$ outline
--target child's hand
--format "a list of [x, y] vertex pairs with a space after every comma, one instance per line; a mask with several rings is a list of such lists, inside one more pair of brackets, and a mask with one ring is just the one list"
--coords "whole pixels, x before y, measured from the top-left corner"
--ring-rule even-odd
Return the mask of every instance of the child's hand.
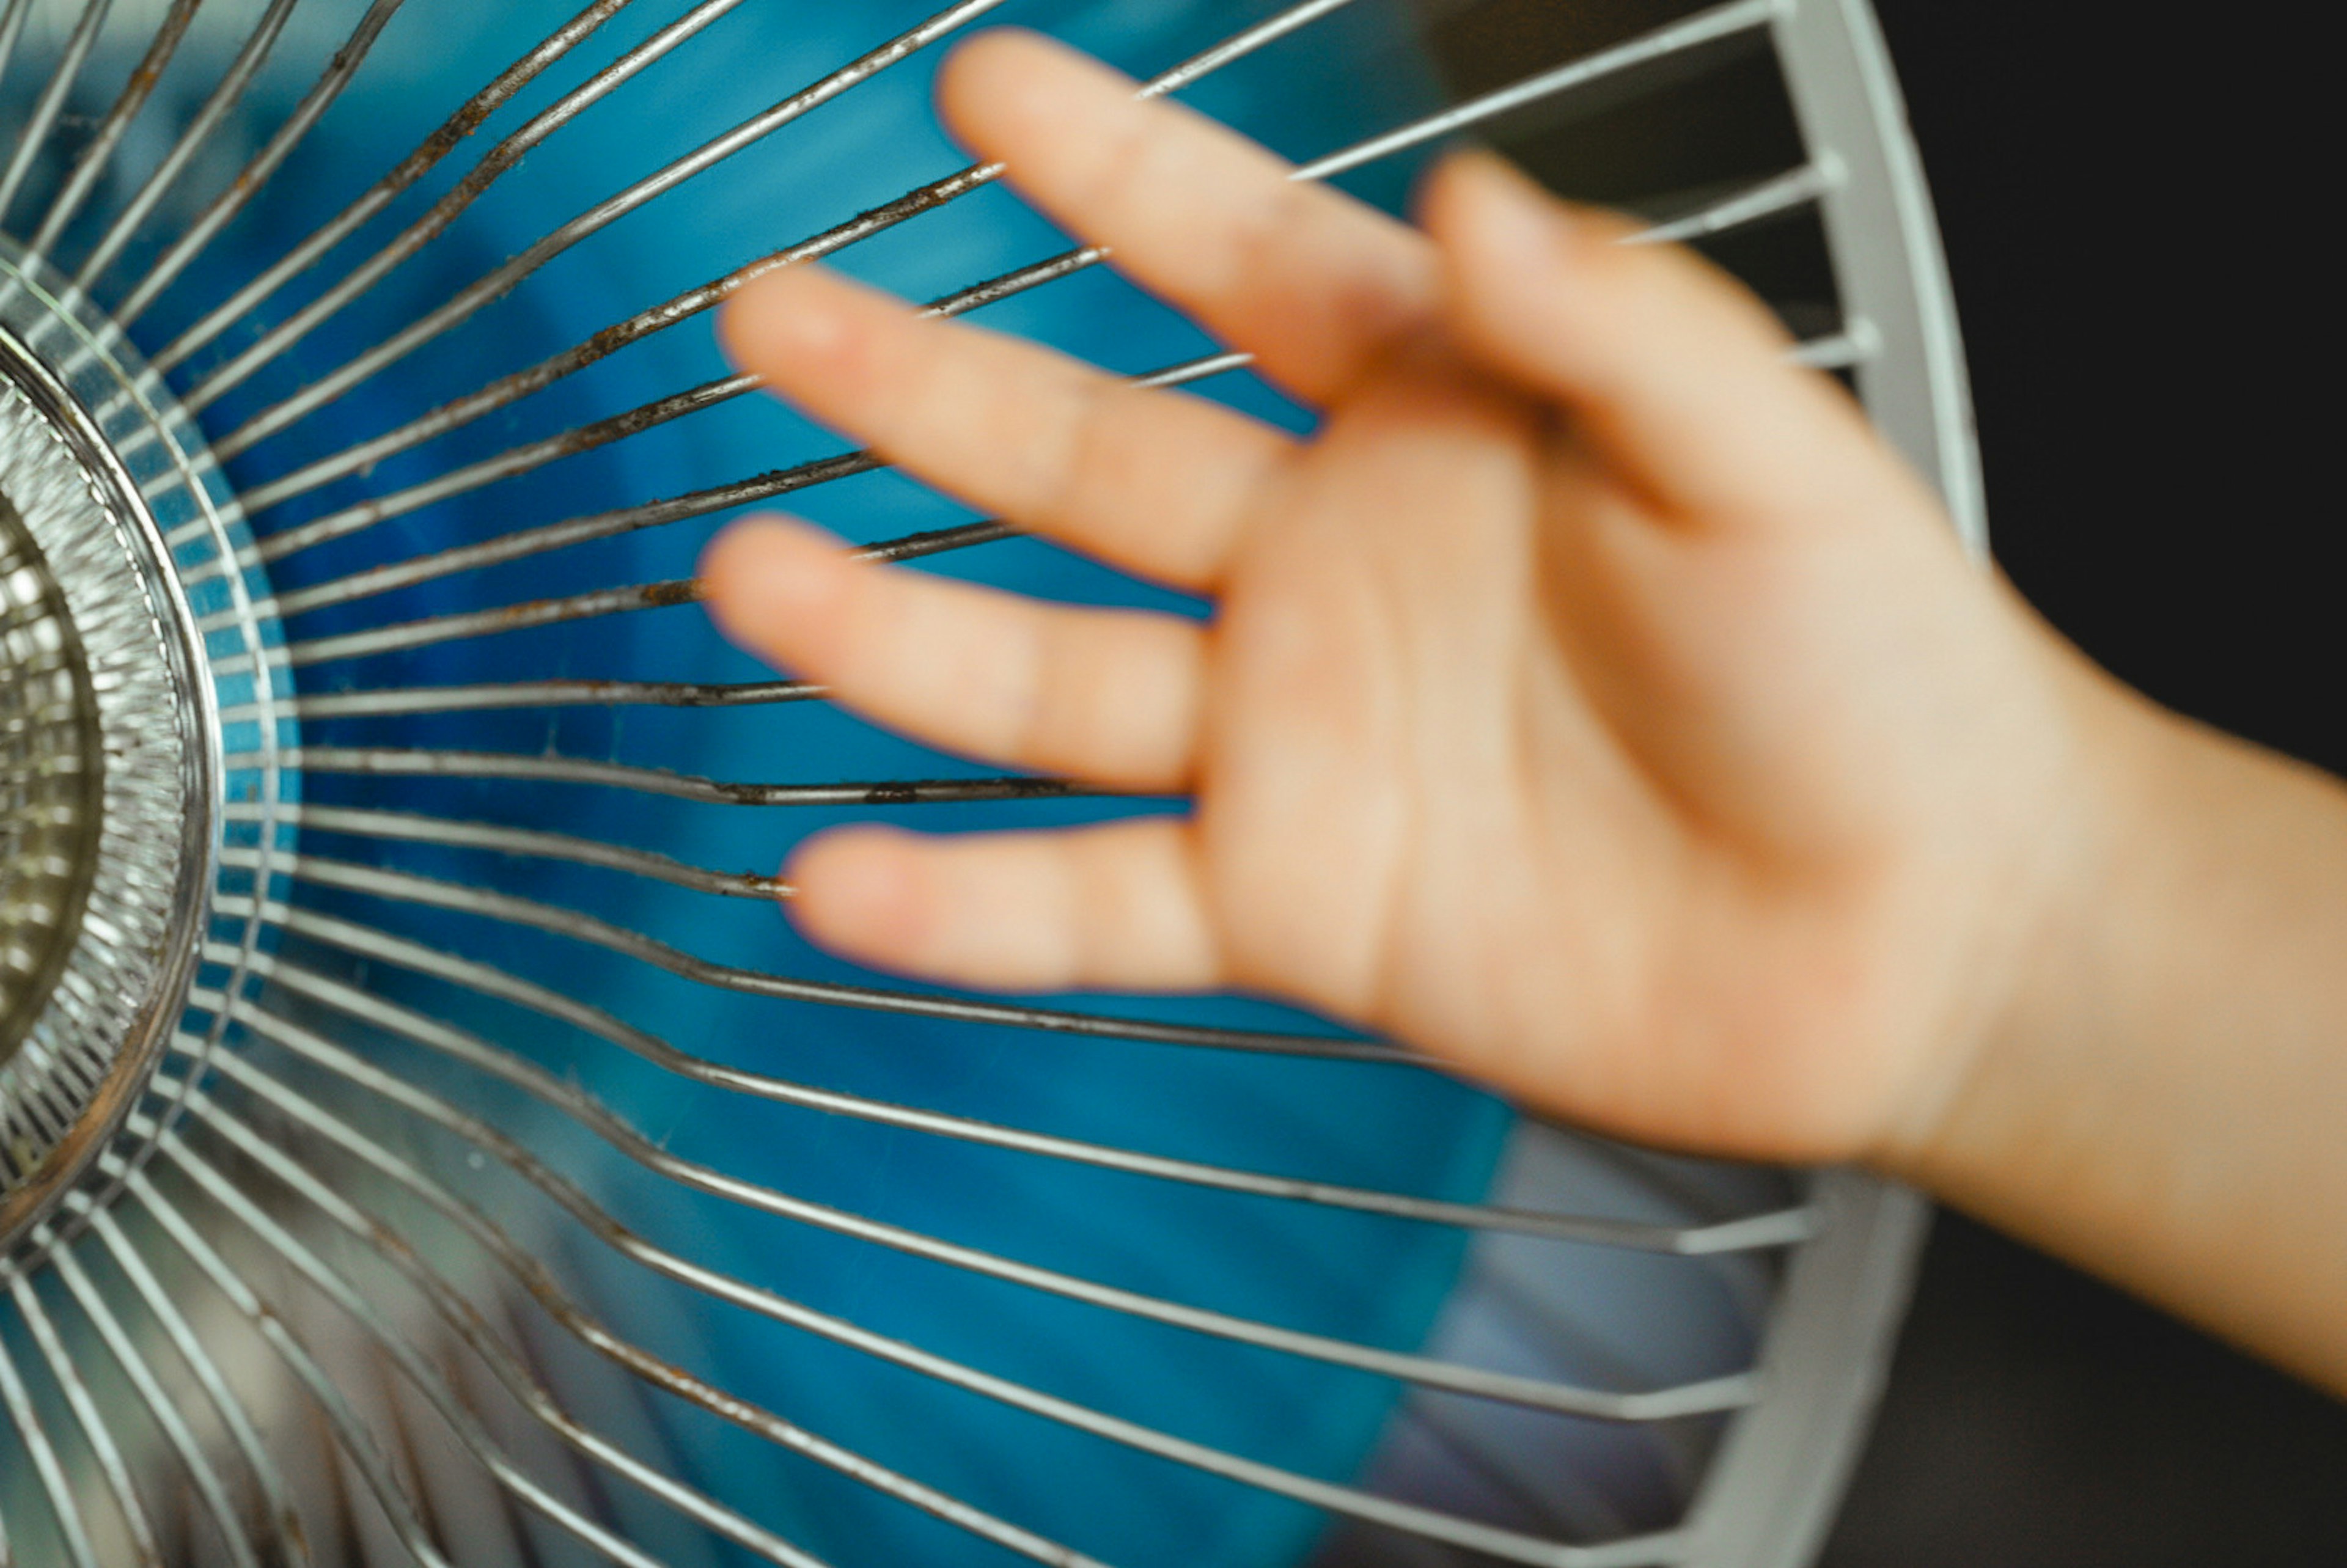
[[794, 402], [976, 507], [1141, 574], [1214, 597], [1214, 623], [1044, 605], [868, 563], [803, 526], [755, 521], [727, 531], [704, 563], [712, 605], [730, 634], [885, 723], [992, 763], [1197, 798], [1194, 819], [939, 840], [864, 827], [826, 835], [794, 860], [797, 917], [815, 938], [862, 961], [968, 985], [1014, 989], [1245, 987], [1286, 996], [1424, 1048], [1530, 1102], [1626, 1135], [1744, 1154], [1829, 1160], [1882, 1152], [1924, 1128], [2010, 1005], [2065, 886], [2081, 798], [2075, 715], [2094, 678], [1962, 554], [1940, 509], [1828, 377], [1792, 367], [1775, 322], [1733, 282], [1683, 251], [1622, 244], [1623, 224], [1555, 204], [1488, 157], [1453, 159], [1428, 192], [1421, 233], [1327, 190], [1291, 183], [1267, 153], [1052, 45], [999, 33], [959, 51], [943, 86], [951, 124], [1034, 200], [1327, 415], [1305, 443], [1180, 393], [1139, 390], [1036, 346], [937, 320], [812, 268], [784, 272], [746, 292], [725, 323], [732, 351]]
[[1052, 46], [998, 34], [960, 51], [944, 82], [948, 118], [1040, 204], [1327, 415], [1304, 444], [1182, 394], [1141, 390], [1032, 346], [938, 321], [810, 269], [747, 290], [726, 323], [733, 351], [787, 396], [970, 503], [1117, 564], [1214, 597], [1214, 624], [1047, 606], [859, 561], [804, 527], [753, 522], [728, 530], [704, 563], [712, 607], [732, 634], [887, 723], [993, 762], [1197, 798], [1194, 819], [942, 841], [857, 828], [815, 841], [794, 862], [798, 916], [818, 939], [866, 961], [981, 987], [1258, 988], [1427, 1048], [1532, 1104], [1634, 1137], [1757, 1157], [1872, 1160], [2347, 1392], [2347, 794], [2335, 780], [2168, 716], [2098, 673], [1963, 558], [1937, 507], [1829, 379], [1789, 367], [1774, 323], [1733, 283], [1682, 252], [1620, 244], [1621, 224], [1559, 207], [1488, 159], [1455, 159], [1429, 191], [1422, 234], [1324, 190], [1296, 185], [1261, 150]]

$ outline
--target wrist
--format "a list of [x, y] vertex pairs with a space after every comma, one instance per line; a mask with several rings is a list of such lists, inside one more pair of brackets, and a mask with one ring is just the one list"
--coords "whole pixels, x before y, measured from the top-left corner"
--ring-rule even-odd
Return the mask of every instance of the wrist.
[[1959, 1203], [2025, 1132], [2059, 1110], [2036, 1102], [2062, 1077], [2057, 1059], [2102, 1030], [2119, 958], [2111, 950], [2115, 909], [2133, 901], [2126, 884], [2191, 825], [2165, 820], [2157, 784], [2194, 738], [2181, 722], [2122, 685], [2048, 633], [2043, 644], [2046, 718], [2038, 725], [2036, 765], [2014, 769], [2027, 780], [2024, 806], [2007, 820], [2008, 837], [1986, 852], [2000, 864], [1973, 915], [1979, 929], [1956, 950], [1963, 970], [1950, 978], [1952, 1001], [1908, 1093], [1868, 1163]]
[[2335, 778], [2157, 709], [2080, 664], [2075, 696], [2075, 774], [2042, 815], [2043, 891], [2014, 922], [2015, 960], [1975, 1037], [1952, 1041], [1939, 1080], [1873, 1153], [1880, 1167], [2335, 1390], [2347, 1393], [2347, 1337], [2339, 1333], [2339, 1304], [2347, 1298], [2347, 1251], [2320, 1242], [2347, 1223], [2347, 1170], [2338, 1131], [2347, 1077], [2347, 792]]

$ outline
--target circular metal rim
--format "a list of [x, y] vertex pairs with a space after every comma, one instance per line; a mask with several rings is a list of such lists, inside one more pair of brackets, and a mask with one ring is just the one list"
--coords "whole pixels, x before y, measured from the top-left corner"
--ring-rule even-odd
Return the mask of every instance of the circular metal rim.
[[[136, 993], [118, 1040], [105, 1042], [112, 1059], [103, 1078], [74, 1111], [72, 1122], [42, 1152], [35, 1173], [0, 1199], [0, 1250], [40, 1220], [112, 1138], [138, 1099], [165, 1048], [195, 965], [199, 922], [210, 880], [210, 848], [218, 804], [217, 772], [207, 758], [210, 716], [186, 698], [206, 684], [195, 679], [196, 623], [168, 572], [157, 569], [162, 539], [85, 412], [11, 333], [0, 328], [0, 372], [8, 396], [56, 439], [85, 477], [139, 576], [175, 728], [170, 737], [181, 814], [178, 842], [172, 846], [168, 901], [159, 909], [143, 905], [137, 888], [112, 888], [112, 898], [159, 921], [159, 941], [128, 953], [138, 970], [120, 975], [110, 940], [90, 928], [87, 906], [108, 899], [117, 846], [127, 834], [144, 836], [157, 823], [122, 820], [115, 808], [124, 749], [100, 699], [102, 794], [107, 799], [80, 928], [71, 935], [63, 974], [42, 1002], [28, 1033], [55, 1014], [60, 989], [126, 980]], [[58, 573], [66, 599], [74, 599], [74, 586]]]
[[[121, 1133], [169, 1050], [198, 969], [205, 921], [216, 879], [222, 783], [218, 700], [207, 664], [203, 632], [144, 487], [133, 477], [91, 409], [33, 344], [62, 323], [77, 327], [38, 267], [10, 246], [0, 251], [0, 392], [45, 431], [90, 490], [97, 514], [107, 518], [139, 589], [175, 720], [177, 832], [168, 900], [157, 908], [151, 897], [132, 907], [160, 925], [126, 1017], [121, 1018], [105, 1076], [85, 1095], [29, 1176], [0, 1195], [0, 1281], [36, 1266], [49, 1247], [79, 1225], [61, 1204]], [[37, 1030], [101, 939], [86, 927], [72, 936], [63, 976], [29, 1028]], [[124, 749], [100, 700], [100, 796], [116, 794]], [[98, 825], [99, 861], [92, 896], [106, 889], [108, 848], [128, 831], [161, 830], [159, 822], [120, 822], [110, 803]], [[134, 385], [143, 374], [94, 353], [86, 331], [67, 339], [78, 364], [99, 364], [117, 380]], [[76, 588], [51, 552], [51, 566], [70, 605]], [[77, 630], [87, 640], [85, 607], [75, 606]], [[36, 518], [26, 518], [36, 548], [42, 545]]]
[[[1779, 0], [1775, 50], [1812, 158], [1834, 160], [1820, 204], [1847, 331], [1868, 340], [1869, 354], [1855, 370], [1858, 390], [1879, 430], [1940, 493], [1962, 539], [1978, 560], [1986, 560], [1987, 533], [1979, 453], [1961, 336], [1934, 210], [1889, 53], [1870, 0]], [[1812, 1199], [1821, 1210], [1821, 1235], [1795, 1255], [1763, 1352], [1764, 1397], [1737, 1422], [1690, 1522], [1697, 1568], [1804, 1568], [1822, 1547], [1869, 1430], [1929, 1227], [1931, 1203], [1909, 1187], [1852, 1170], [1819, 1173]]]

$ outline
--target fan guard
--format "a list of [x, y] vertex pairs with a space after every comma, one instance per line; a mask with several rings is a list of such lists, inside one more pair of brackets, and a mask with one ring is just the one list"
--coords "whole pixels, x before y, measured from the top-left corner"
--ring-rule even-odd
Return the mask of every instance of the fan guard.
[[1443, 138], [1486, 134], [1564, 190], [1631, 207], [1753, 281], [1982, 538], [1962, 364], [1928, 202], [1864, 0], [969, 0], [947, 7], [598, 1], [575, 13], [433, 0], [0, 0], [0, 1563], [984, 1563], [1791, 1568], [1811, 1554], [1861, 1432], [1923, 1223], [1918, 1199], [1854, 1173], [1785, 1173], [1659, 1156], [1524, 1119], [1392, 1049], [1249, 1000], [959, 998], [846, 971], [773, 919], [774, 880], [711, 866], [764, 861], [836, 806], [947, 824], [1083, 820], [1132, 808], [1044, 781], [981, 777], [858, 724], [722, 647], [699, 619], [689, 562], [716, 518], [782, 496], [893, 557], [1100, 602], [1165, 602], [917, 490], [764, 399], [714, 357], [707, 312], [755, 274], [812, 257], [1291, 424], [1302, 420], [1227, 354], [1056, 238], [937, 137], [921, 100], [937, 46], [983, 18], [1060, 31], [1387, 205]]

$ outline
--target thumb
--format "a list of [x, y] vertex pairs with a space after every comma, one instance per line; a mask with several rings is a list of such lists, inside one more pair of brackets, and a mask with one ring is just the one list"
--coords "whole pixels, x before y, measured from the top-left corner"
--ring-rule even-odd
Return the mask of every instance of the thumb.
[[1423, 220], [1445, 260], [1450, 322], [1470, 354], [1528, 389], [1565, 405], [1576, 431], [1615, 474], [1686, 525], [1796, 528], [1851, 508], [1850, 478], [1892, 463], [1853, 402], [1826, 376], [1789, 363], [1790, 342], [1768, 309], [1732, 278], [1679, 246], [1621, 244], [1635, 231], [1621, 218], [1562, 203], [1491, 153], [1465, 153], [1450, 159], [1430, 182]]

